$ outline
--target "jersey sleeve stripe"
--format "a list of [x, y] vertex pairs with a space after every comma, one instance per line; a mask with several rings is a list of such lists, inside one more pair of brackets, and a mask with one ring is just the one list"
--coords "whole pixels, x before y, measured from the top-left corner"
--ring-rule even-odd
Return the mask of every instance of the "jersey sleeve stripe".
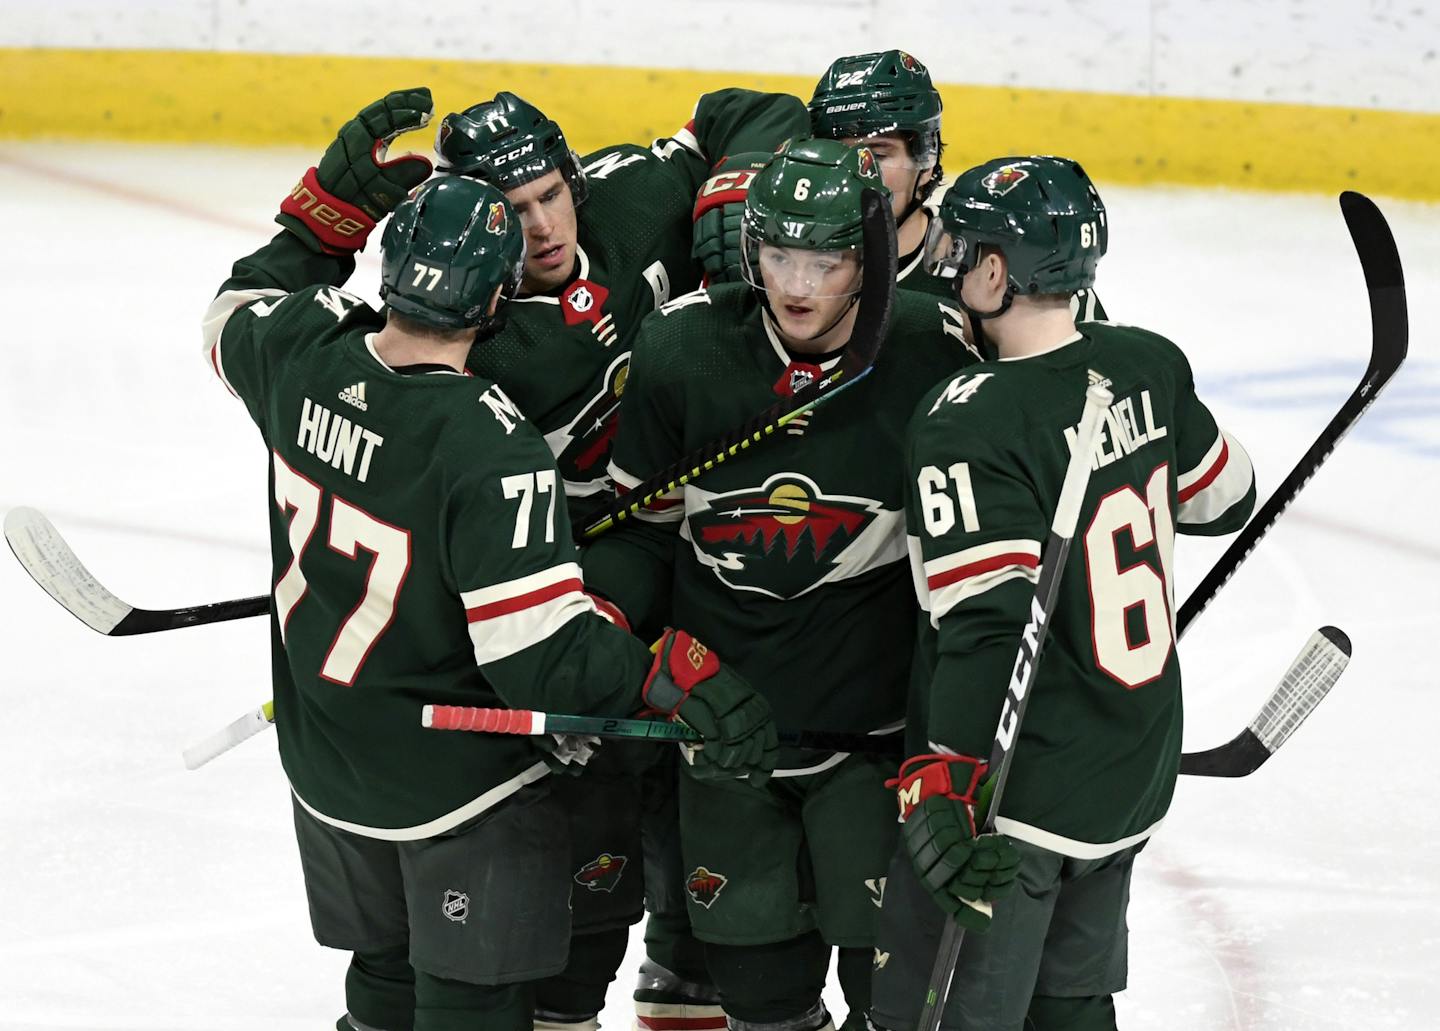
[[1228, 461], [1228, 444], [1223, 430], [1198, 467], [1177, 478], [1178, 500], [1182, 505], [1206, 487], [1218, 477]]
[[466, 610], [467, 620], [472, 623], [493, 619], [546, 603], [567, 594], [583, 591], [583, 582], [578, 579], [570, 579], [553, 584], [528, 593]]
[[939, 621], [958, 605], [1012, 580], [1023, 579], [1033, 584], [1038, 581], [1038, 570], [1036, 565], [1010, 564], [979, 573], [964, 580], [931, 590], [930, 603], [930, 623], [938, 629]]
[[1180, 489], [1178, 495], [1179, 504], [1176, 516], [1178, 522], [1191, 525], [1202, 525], [1218, 519], [1248, 494], [1254, 481], [1254, 472], [1249, 457], [1239, 443], [1222, 431], [1219, 443], [1220, 452], [1216, 460], [1187, 486]]
[[560, 564], [520, 577], [490, 586], [462, 592], [461, 600], [467, 611], [482, 609], [518, 598], [537, 593], [563, 582], [575, 581], [581, 585], [573, 589], [583, 590], [583, 574], [578, 563], [570, 562]]
[[[466, 616], [477, 663], [482, 665], [504, 659], [548, 638], [573, 618], [597, 611], [590, 597], [584, 593], [582, 580], [577, 576], [552, 581], [541, 586], [475, 605], [467, 601]], [[501, 586], [509, 587], [534, 578], [528, 576]], [[493, 589], [466, 593], [470, 595], [484, 594]], [[569, 564], [577, 573], [579, 567]]]
[[925, 562], [924, 571], [929, 586], [932, 590], [985, 571], [1007, 565], [1038, 566], [1041, 545], [1037, 540], [1010, 539], [985, 543]]

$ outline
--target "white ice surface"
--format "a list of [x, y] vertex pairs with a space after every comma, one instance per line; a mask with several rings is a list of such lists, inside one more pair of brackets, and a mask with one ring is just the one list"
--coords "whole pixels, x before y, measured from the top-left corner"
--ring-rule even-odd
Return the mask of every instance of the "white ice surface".
[[[1412, 357], [1393, 385], [1184, 642], [1190, 747], [1211, 747], [1243, 727], [1308, 633], [1331, 622], [1352, 636], [1356, 657], [1337, 690], [1270, 765], [1242, 782], [1185, 780], [1166, 826], [1139, 863], [1132, 905], [1131, 989], [1120, 998], [1126, 1028], [1241, 1029], [1411, 1028], [1440, 1026], [1440, 843], [1434, 750], [1440, 693], [1426, 634], [1440, 633], [1440, 546], [1435, 539], [1440, 449], [1437, 276], [1440, 272], [1440, 208], [1382, 201], [1399, 240], [1412, 295]], [[284, 783], [268, 733], [195, 774], [183, 771], [179, 751], [267, 698], [266, 631], [259, 620], [108, 642], [63, 612], [8, 557], [0, 558], [4, 718], [0, 722], [0, 1029], [319, 1029], [341, 1012], [344, 956], [316, 947], [309, 932]], [[0, 148], [0, 290], [5, 355], [0, 380], [0, 509], [28, 503], [49, 514], [95, 574], [131, 603], [160, 608], [251, 595], [267, 589], [265, 455], [255, 430], [199, 359], [198, 318], [232, 261], [269, 237], [274, 206], [314, 155], [220, 150], [4, 146]], [[1173, 190], [1107, 190], [1113, 237], [1098, 286], [1113, 316], [1169, 334], [1188, 350], [1202, 395], [1251, 454], [1268, 495], [1352, 388], [1366, 359], [1369, 325], [1360, 273], [1334, 199]], [[1186, 540], [1178, 548], [1182, 597], [1221, 551], [1218, 543]], [[605, 1026], [619, 1029], [639, 947], [627, 959]], [[362, 260], [355, 289], [372, 296], [377, 266]]]

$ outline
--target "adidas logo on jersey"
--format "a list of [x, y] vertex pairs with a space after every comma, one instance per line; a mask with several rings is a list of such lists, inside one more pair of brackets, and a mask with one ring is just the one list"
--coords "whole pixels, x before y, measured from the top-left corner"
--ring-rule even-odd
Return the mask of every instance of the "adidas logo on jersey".
[[1092, 369], [1087, 369], [1088, 386], [1097, 386], [1108, 389], [1111, 385], [1111, 380], [1100, 373]]
[[366, 383], [362, 381], [341, 390], [338, 395], [339, 399], [353, 406], [362, 411], [368, 410], [368, 405], [365, 399], [366, 391]]

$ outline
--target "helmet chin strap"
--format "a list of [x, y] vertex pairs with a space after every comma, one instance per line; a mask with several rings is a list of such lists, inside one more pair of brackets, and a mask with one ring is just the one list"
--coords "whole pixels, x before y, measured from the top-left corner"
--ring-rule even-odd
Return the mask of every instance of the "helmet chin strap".
[[970, 320], [975, 345], [986, 361], [993, 355], [998, 355], [998, 349], [990, 347], [984, 328], [984, 322], [997, 318], [1005, 314], [1011, 307], [1015, 294], [1014, 286], [1008, 282], [1005, 293], [999, 308], [990, 312], [981, 312], [969, 305], [961, 296], [963, 276], [956, 278], [955, 294], [958, 304]]

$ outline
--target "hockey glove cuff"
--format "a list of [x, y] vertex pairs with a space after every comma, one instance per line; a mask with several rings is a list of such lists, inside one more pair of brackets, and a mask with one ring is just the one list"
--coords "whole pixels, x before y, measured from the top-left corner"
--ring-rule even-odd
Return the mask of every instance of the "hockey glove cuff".
[[764, 787], [778, 759], [778, 738], [769, 703], [736, 673], [721, 664], [716, 655], [686, 632], [668, 629], [652, 649], [656, 656], [642, 689], [643, 700], [651, 709], [687, 724], [701, 735], [704, 743], [685, 752], [693, 775], [701, 780], [745, 776], [752, 787]]
[[427, 158], [413, 154], [386, 161], [386, 148], [400, 134], [424, 127], [433, 116], [433, 102], [427, 87], [396, 91], [364, 108], [357, 116], [344, 124], [316, 167], [309, 170], [281, 205], [281, 212], [275, 219], [319, 252], [342, 255], [361, 250], [375, 225], [398, 206], [408, 193], [431, 176], [432, 164]]
[[913, 757], [902, 764], [901, 776], [886, 783], [896, 787], [903, 821], [902, 838], [920, 882], [940, 906], [968, 930], [985, 931], [990, 923], [989, 902], [1008, 893], [1018, 872], [1020, 857], [1013, 844], [1004, 836], [992, 833], [977, 836], [976, 807], [984, 793], [982, 782], [988, 764], [969, 756], [926, 755]]

